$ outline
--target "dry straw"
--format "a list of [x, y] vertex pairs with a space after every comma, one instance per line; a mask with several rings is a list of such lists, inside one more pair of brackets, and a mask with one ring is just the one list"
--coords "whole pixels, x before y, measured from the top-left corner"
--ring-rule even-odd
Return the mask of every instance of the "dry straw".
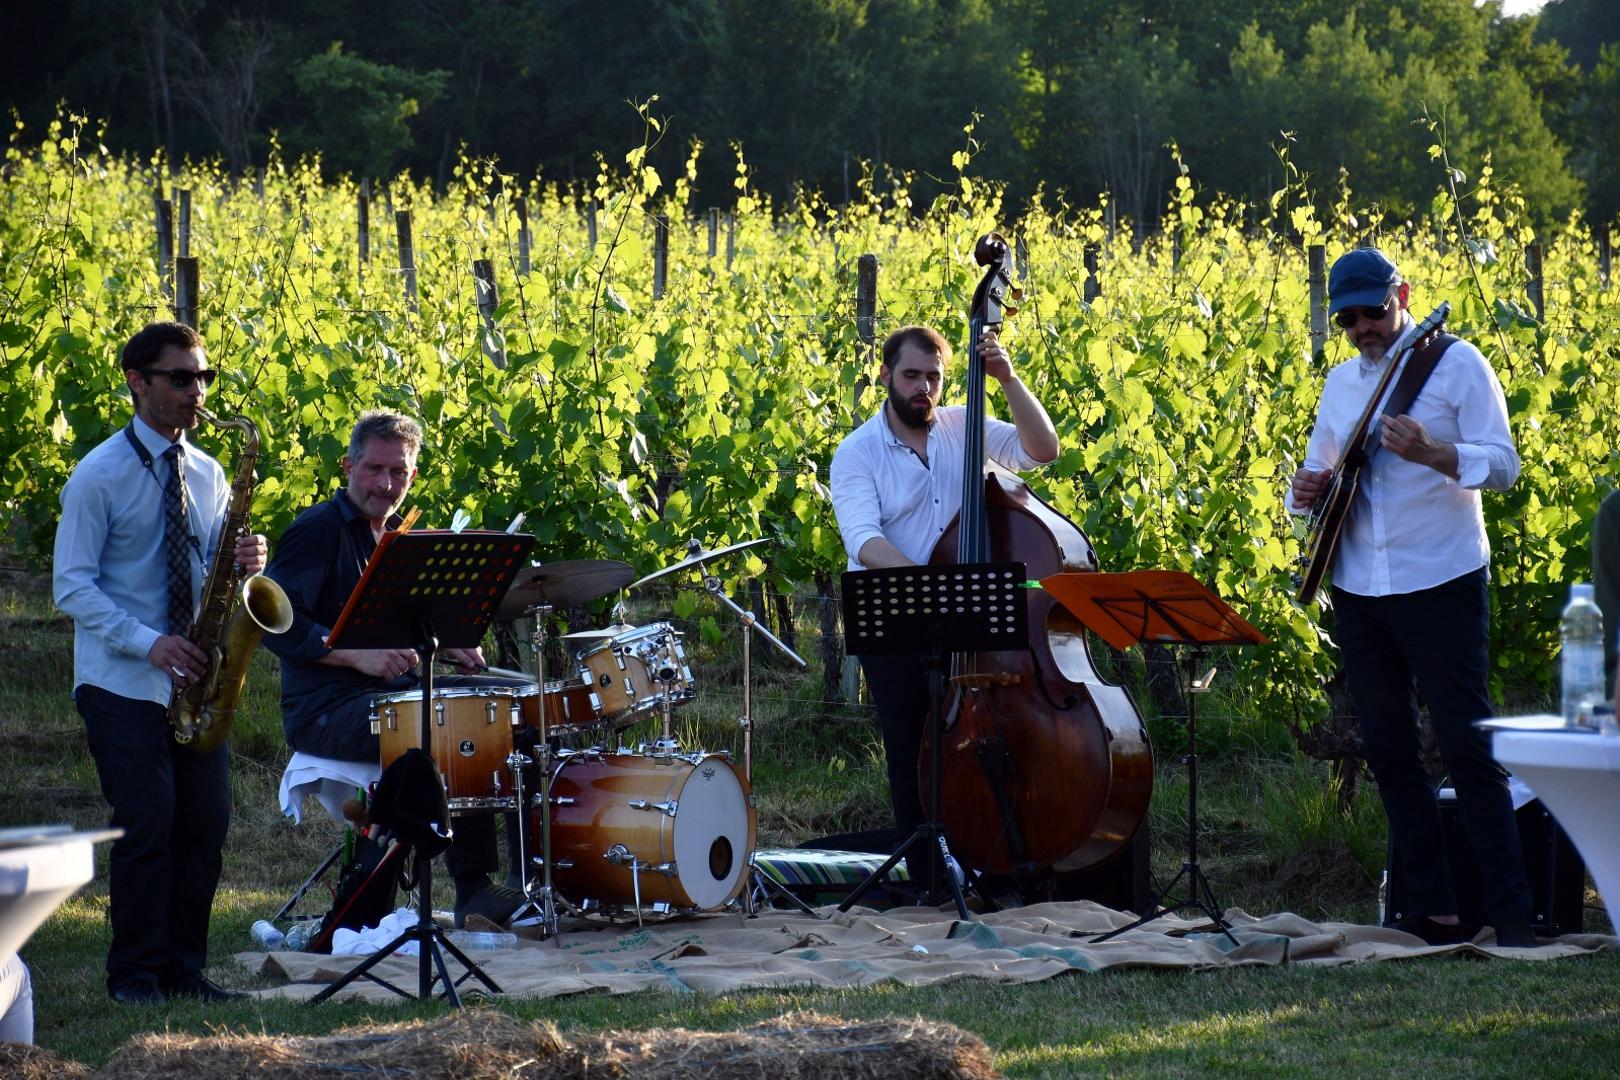
[[656, 1080], [727, 1080], [760, 1077], [877, 1080], [972, 1080], [996, 1076], [983, 1040], [951, 1025], [917, 1018], [854, 1022], [807, 1013], [788, 1014], [739, 1032], [707, 1033], [679, 1029], [585, 1034], [566, 1040], [550, 1022], [524, 1024], [491, 1009], [465, 1009], [438, 1020], [353, 1028], [321, 1037], [143, 1035], [126, 1044], [99, 1075], [107, 1080], [158, 1080], [248, 1075], [257, 1080], [312, 1080], [323, 1077], [386, 1077], [401, 1080], [489, 1080], [635, 1077]]

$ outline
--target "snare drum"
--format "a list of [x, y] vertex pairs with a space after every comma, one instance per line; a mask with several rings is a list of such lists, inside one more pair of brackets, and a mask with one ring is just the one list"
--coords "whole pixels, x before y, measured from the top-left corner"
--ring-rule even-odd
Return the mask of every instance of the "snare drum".
[[[510, 772], [506, 761], [513, 751], [513, 728], [522, 723], [519, 700], [514, 689], [487, 687], [447, 687], [433, 691], [433, 715], [430, 720], [431, 755], [445, 779], [448, 805], [452, 812], [515, 809], [515, 799], [510, 793]], [[378, 697], [373, 704], [372, 729], [380, 738], [380, 760], [384, 768], [408, 749], [420, 745], [420, 709], [422, 696], [419, 691], [405, 691]]]
[[633, 629], [596, 645], [580, 656], [581, 674], [597, 695], [601, 714], [617, 729], [628, 726], [661, 707], [666, 687], [672, 704], [682, 705], [694, 696], [693, 681], [678, 634], [670, 623], [655, 623]]
[[521, 692], [520, 699], [522, 723], [529, 727], [538, 729], [543, 705], [548, 736], [569, 736], [589, 733], [602, 722], [598, 696], [590, 684], [583, 682], [548, 682], [543, 694], [533, 686]]
[[[743, 890], [755, 842], [756, 816], [751, 786], [726, 756], [698, 754], [688, 755], [599, 754], [593, 752], [567, 755], [554, 771], [552, 789], [553, 882], [566, 895], [611, 906], [666, 904], [674, 908], [704, 910], [718, 909]], [[530, 811], [536, 836], [541, 828], [538, 806]]]

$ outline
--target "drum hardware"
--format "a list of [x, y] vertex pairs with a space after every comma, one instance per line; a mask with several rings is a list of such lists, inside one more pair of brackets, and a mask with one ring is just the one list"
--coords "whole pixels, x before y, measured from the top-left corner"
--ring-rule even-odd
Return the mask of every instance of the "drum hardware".
[[672, 800], [660, 803], [650, 803], [646, 800], [629, 800], [628, 804], [632, 809], [643, 810], [655, 810], [672, 817], [678, 812], [678, 803]]
[[[693, 537], [687, 544], [688, 555], [679, 562], [633, 582], [628, 588], [632, 590], [643, 584], [679, 570], [693, 570], [699, 573], [702, 587], [736, 616], [742, 627], [742, 713], [738, 720], [743, 742], [743, 777], [752, 783], [752, 745], [751, 668], [752, 636], [755, 630], [800, 668], [807, 667], [805, 660], [762, 625], [757, 614], [739, 605], [725, 592], [720, 578], [711, 571], [709, 563], [724, 556], [768, 542], [766, 537], [747, 541], [714, 551], [704, 551], [697, 539]], [[750, 854], [750, 874], [759, 889], [773, 891], [785, 897], [806, 913], [811, 913], [810, 909], [775, 881], [754, 868]], [[753, 915], [754, 887], [744, 892], [744, 908]], [[665, 736], [669, 735], [667, 709]]]

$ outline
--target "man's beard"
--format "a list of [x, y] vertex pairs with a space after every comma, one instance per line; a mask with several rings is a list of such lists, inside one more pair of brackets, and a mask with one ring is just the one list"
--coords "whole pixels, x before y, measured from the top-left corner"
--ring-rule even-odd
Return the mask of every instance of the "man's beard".
[[1357, 342], [1362, 355], [1368, 360], [1376, 363], [1382, 361], [1404, 328], [1402, 324], [1398, 322], [1387, 337], [1383, 333], [1376, 332], [1366, 335]]
[[888, 389], [888, 402], [893, 413], [905, 426], [915, 429], [926, 429], [932, 421], [935, 405], [933, 401], [923, 398], [921, 407], [901, 397], [890, 385]]

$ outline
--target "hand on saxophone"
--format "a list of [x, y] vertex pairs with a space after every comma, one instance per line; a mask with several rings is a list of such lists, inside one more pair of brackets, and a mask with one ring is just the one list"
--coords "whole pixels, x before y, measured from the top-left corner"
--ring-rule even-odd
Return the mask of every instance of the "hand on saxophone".
[[268, 561], [268, 543], [266, 537], [260, 533], [240, 537], [235, 547], [235, 562], [243, 577], [262, 572]]
[[207, 668], [208, 658], [202, 650], [182, 636], [170, 634], [159, 637], [148, 652], [147, 660], [177, 683], [189, 682], [201, 676]]

